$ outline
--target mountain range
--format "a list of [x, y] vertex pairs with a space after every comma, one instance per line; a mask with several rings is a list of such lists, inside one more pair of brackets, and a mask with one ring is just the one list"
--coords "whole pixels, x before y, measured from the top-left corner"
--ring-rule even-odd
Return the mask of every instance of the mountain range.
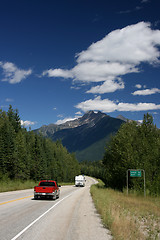
[[78, 118], [72, 121], [68, 121], [63, 124], [58, 125], [56, 124], [43, 125], [41, 128], [34, 130], [35, 132], [40, 133], [44, 136], [50, 138], [54, 141], [61, 140], [63, 145], [66, 147], [69, 152], [75, 152], [78, 161], [88, 160], [86, 161], [94, 161], [102, 159], [105, 149], [105, 147], [111, 136], [115, 134], [118, 130], [120, 128], [121, 124], [127, 121], [123, 116], [119, 116], [116, 118], [111, 117], [99, 111], [98, 112], [90, 111]]

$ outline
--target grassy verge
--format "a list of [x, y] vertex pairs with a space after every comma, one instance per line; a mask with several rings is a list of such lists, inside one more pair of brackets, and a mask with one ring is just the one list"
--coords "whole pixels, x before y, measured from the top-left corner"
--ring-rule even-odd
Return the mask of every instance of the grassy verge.
[[[23, 182], [19, 180], [11, 180], [7, 179], [7, 180], [0, 181], [0, 192], [14, 191], [19, 190], [29, 189], [33, 188], [33, 187], [38, 185], [39, 181], [35, 181], [31, 180], [23, 181]], [[72, 185], [75, 183], [59, 183], [60, 186], [68, 185]]]
[[15, 181], [8, 180], [6, 181], [0, 181], [0, 192], [4, 192], [11, 191], [20, 190], [33, 188], [34, 186], [38, 184], [37, 182], [30, 180], [25, 181], [23, 182], [19, 180], [13, 180]]
[[104, 188], [103, 184], [101, 183], [96, 185], [92, 185], [91, 190], [91, 194], [96, 207], [102, 218], [103, 224], [110, 230], [112, 234], [114, 239], [119, 240], [137, 239], [139, 240], [148, 239], [146, 240], [153, 239], [160, 239], [160, 199], [157, 198], [137, 196], [131, 195], [127, 196], [126, 194], [110, 189]]

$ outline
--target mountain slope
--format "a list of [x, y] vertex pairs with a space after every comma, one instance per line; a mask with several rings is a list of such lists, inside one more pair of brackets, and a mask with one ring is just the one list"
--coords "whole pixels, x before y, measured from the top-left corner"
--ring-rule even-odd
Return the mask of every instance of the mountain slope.
[[96, 113], [92, 111], [87, 112], [84, 116], [73, 121], [69, 121], [64, 124], [59, 125], [51, 124], [53, 125], [43, 126], [35, 131], [41, 132], [44, 136], [49, 137], [54, 141], [60, 139], [65, 147], [67, 148], [69, 152], [75, 152], [77, 157], [79, 161], [86, 160], [92, 161], [101, 159], [103, 156], [105, 146], [111, 135], [115, 134], [118, 130], [120, 126], [124, 121], [120, 119], [113, 118], [103, 113], [99, 112]]

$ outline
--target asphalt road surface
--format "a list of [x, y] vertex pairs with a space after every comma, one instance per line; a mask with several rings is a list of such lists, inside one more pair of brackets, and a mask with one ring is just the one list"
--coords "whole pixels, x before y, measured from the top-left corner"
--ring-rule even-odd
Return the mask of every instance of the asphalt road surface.
[[95, 240], [108, 240], [112, 239], [109, 231], [102, 226], [100, 218], [96, 211], [90, 195], [90, 188], [91, 184], [95, 183], [93, 179], [87, 177], [86, 187], [64, 186], [60, 187], [60, 198], [56, 200], [49, 200], [45, 199], [41, 200], [34, 200], [33, 195], [33, 189], [12, 192], [0, 193], [0, 240], [14, 240], [18, 239], [29, 240], [51, 240], [49, 239], [58, 240]]

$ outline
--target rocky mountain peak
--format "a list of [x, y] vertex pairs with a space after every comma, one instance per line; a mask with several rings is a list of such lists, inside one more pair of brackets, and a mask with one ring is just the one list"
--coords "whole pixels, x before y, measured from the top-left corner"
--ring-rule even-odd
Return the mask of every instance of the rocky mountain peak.
[[108, 116], [106, 114], [99, 111], [89, 111], [85, 113], [82, 118], [94, 118]]
[[69, 128], [73, 128], [81, 126], [85, 124], [91, 124], [95, 123], [101, 119], [102, 118], [108, 115], [105, 115], [107, 114], [102, 113], [99, 111], [97, 112], [93, 111], [89, 111], [87, 112], [81, 117], [80, 117], [77, 119], [70, 121], [68, 121], [64, 123], [59, 125], [60, 128], [63, 129]]
[[80, 119], [80, 121], [81, 125], [86, 124], [93, 123], [93, 122], [95, 123], [104, 117], [108, 116], [107, 115], [103, 113], [102, 114], [99, 110], [98, 112], [93, 111], [89, 111], [85, 113]]
[[83, 116], [71, 121], [68, 121], [64, 123], [59, 125], [53, 124], [47, 125], [49, 126], [44, 126], [34, 131], [38, 133], [41, 132], [45, 137], [49, 137], [54, 141], [60, 139], [69, 152], [75, 152], [76, 156], [79, 161], [86, 160], [93, 161], [101, 159], [103, 155], [105, 146], [111, 135], [116, 133], [121, 124], [125, 122], [117, 118], [113, 118], [99, 111], [95, 112], [96, 111], [87, 111]]

